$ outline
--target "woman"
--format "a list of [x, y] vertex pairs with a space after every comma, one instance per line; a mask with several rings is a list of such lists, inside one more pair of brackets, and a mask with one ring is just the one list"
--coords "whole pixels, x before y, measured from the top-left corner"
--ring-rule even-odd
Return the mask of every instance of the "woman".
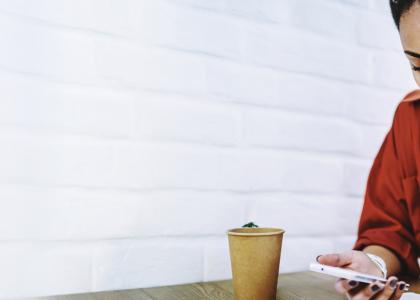
[[[363, 208], [360, 221], [357, 240], [352, 251], [336, 254], [321, 255], [316, 258], [320, 263], [354, 270], [388, 278], [386, 285], [376, 282], [368, 285], [342, 279], [337, 281], [335, 287], [338, 292], [346, 294], [349, 299], [400, 299], [406, 284], [395, 276], [406, 275], [418, 278], [420, 273], [418, 259], [420, 252], [420, 177], [419, 173], [420, 169], [420, 90], [416, 90], [406, 96], [398, 106], [394, 116], [392, 126], [385, 139], [376, 157], [369, 175]], [[416, 82], [420, 87], [420, 0], [390, 0], [393, 17], [399, 31], [404, 51], [410, 63]]]

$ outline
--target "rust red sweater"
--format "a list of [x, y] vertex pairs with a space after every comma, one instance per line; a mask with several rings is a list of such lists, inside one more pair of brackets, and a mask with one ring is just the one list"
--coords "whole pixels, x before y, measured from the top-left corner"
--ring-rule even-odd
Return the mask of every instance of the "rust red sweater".
[[369, 245], [380, 245], [393, 251], [400, 259], [403, 266], [403, 273], [418, 277], [420, 273], [417, 259], [420, 253], [420, 176], [418, 172], [420, 168], [420, 90], [416, 90], [407, 95], [397, 107], [391, 128], [387, 134], [381, 147], [375, 159], [368, 178], [364, 204], [359, 224], [357, 241], [354, 246], [354, 250], [360, 250]]

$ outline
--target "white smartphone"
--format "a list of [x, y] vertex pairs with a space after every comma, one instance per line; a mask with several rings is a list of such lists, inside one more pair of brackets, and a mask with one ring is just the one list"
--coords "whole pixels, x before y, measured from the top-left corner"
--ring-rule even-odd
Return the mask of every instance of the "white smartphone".
[[[365, 274], [354, 271], [341, 268], [324, 265], [317, 263], [311, 263], [309, 269], [312, 271], [336, 277], [350, 280], [354, 280], [359, 282], [368, 283], [368, 284], [377, 281], [379, 281], [386, 284], [387, 280], [381, 277], [373, 276], [374, 275]], [[405, 290], [408, 291], [409, 286], [408, 283]]]
[[341, 268], [337, 267], [333, 267], [316, 263], [310, 263], [310, 270], [316, 272], [336, 277], [345, 279], [359, 281], [357, 282], [371, 283], [375, 281], [379, 281], [385, 283], [387, 280], [381, 277], [365, 274], [354, 271]]

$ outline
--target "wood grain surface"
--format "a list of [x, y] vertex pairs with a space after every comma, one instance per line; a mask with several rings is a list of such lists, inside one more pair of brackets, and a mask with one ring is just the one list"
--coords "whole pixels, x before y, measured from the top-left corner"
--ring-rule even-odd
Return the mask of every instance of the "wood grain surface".
[[[221, 281], [171, 286], [128, 290], [69, 295], [34, 298], [28, 298], [25, 300], [143, 300], [194, 300], [209, 299], [220, 300], [233, 299], [233, 291], [231, 281]], [[331, 277], [311, 272], [301, 272], [297, 273], [281, 274], [278, 283], [277, 299], [286, 300], [326, 300], [347, 299], [343, 296], [339, 295], [334, 291], [333, 286], [335, 279]], [[416, 291], [420, 294], [420, 281], [416, 282], [412, 282], [412, 287], [411, 292]]]

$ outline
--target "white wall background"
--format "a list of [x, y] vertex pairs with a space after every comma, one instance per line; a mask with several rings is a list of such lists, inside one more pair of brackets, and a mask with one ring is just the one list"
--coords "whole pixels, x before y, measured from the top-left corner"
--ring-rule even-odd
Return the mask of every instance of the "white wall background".
[[414, 85], [384, 0], [148, 0], [0, 0], [0, 297], [32, 296], [142, 287], [221, 279], [231, 277], [225, 231], [251, 220], [262, 226], [280, 226], [287, 230], [281, 266], [281, 272], [302, 271], [317, 254], [349, 248], [353, 245], [368, 170], [389, 125], [395, 107], [405, 92]]

